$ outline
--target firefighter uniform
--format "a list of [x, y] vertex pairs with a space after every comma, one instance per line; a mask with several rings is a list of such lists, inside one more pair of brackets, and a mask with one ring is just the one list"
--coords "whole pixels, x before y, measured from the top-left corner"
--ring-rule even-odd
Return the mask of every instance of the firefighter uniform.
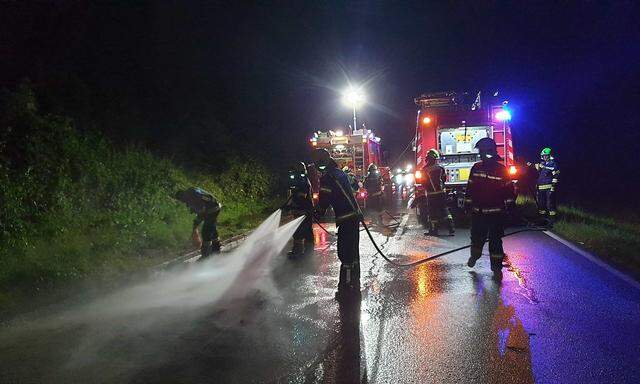
[[556, 205], [556, 187], [558, 182], [559, 170], [556, 162], [552, 156], [551, 158], [551, 148], [545, 148], [541, 153], [541, 162], [534, 165], [537, 171], [538, 169], [538, 176], [536, 188], [536, 198], [539, 214], [544, 217], [549, 219], [551, 224], [553, 222], [557, 214]]
[[293, 235], [293, 247], [288, 256], [296, 256], [313, 251], [314, 241], [312, 222], [312, 218], [313, 206], [311, 184], [307, 175], [305, 164], [301, 162], [294, 167], [289, 172], [289, 188], [290, 198], [284, 208], [288, 211], [295, 215], [305, 215], [304, 219]]
[[438, 227], [441, 221], [446, 221], [449, 233], [451, 235], [455, 233], [453, 218], [446, 203], [446, 198], [444, 189], [444, 185], [446, 181], [446, 173], [444, 168], [435, 162], [439, 157], [438, 153], [434, 148], [428, 152], [426, 159], [426, 164], [422, 171], [424, 175], [425, 179], [424, 185], [427, 202], [428, 221], [430, 226], [427, 234], [437, 236], [438, 234]]
[[364, 181], [364, 186], [367, 192], [366, 208], [371, 212], [375, 223], [382, 225], [383, 196], [382, 185], [382, 180], [380, 176], [380, 172], [375, 164], [371, 164], [368, 169], [368, 173]]
[[202, 236], [201, 255], [201, 259], [205, 259], [213, 253], [218, 253], [221, 246], [217, 229], [217, 219], [222, 206], [215, 198], [212, 194], [200, 188], [191, 188], [176, 193], [176, 198], [186, 204], [196, 216], [193, 223], [193, 233], [196, 238], [200, 226], [202, 223], [201, 238]]
[[496, 152], [495, 143], [492, 139], [487, 138], [479, 140], [477, 146], [480, 150], [482, 160], [474, 165], [470, 172], [465, 199], [465, 205], [471, 209], [471, 254], [467, 265], [472, 268], [481, 256], [485, 240], [489, 238], [489, 248], [491, 268], [495, 273], [501, 271], [504, 254], [502, 240], [504, 233], [505, 212], [515, 203], [515, 192], [506, 168], [498, 162], [499, 158]]
[[353, 193], [357, 193], [359, 189], [359, 185], [358, 181], [356, 177], [348, 166], [344, 166], [346, 167], [343, 167], [343, 171], [347, 176], [352, 189]]
[[320, 191], [318, 204], [316, 209], [322, 215], [330, 205], [334, 208], [337, 229], [337, 249], [338, 257], [341, 263], [338, 291], [335, 296], [340, 299], [350, 294], [359, 293], [360, 289], [359, 242], [359, 224], [361, 216], [357, 202], [353, 196], [347, 175], [339, 169], [334, 161], [325, 150], [317, 150], [313, 152], [314, 162], [323, 173], [320, 182]]

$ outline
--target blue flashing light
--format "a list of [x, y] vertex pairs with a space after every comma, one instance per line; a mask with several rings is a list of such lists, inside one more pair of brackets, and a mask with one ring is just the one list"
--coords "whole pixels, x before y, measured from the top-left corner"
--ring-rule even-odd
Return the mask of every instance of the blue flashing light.
[[499, 121], [506, 121], [511, 120], [511, 112], [506, 109], [502, 109], [495, 114], [495, 118]]

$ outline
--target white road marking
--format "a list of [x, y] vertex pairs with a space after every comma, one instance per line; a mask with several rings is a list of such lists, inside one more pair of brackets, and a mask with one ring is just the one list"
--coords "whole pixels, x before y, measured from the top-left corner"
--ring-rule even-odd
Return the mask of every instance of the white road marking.
[[636, 281], [632, 278], [616, 269], [606, 263], [602, 261], [596, 256], [584, 250], [579, 248], [569, 241], [562, 238], [556, 234], [552, 232], [548, 231], [542, 231], [547, 235], [568, 247], [577, 253], [581, 255], [595, 264], [606, 270], [615, 276], [619, 278], [627, 283], [633, 287], [640, 290], [640, 283]]

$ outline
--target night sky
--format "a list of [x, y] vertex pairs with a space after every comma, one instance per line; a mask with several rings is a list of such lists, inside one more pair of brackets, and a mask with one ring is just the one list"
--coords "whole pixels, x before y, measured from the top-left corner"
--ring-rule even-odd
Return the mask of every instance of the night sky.
[[[266, 143], [262, 154], [282, 165], [309, 154], [306, 140], [313, 130], [333, 128], [350, 122], [350, 111], [340, 103], [340, 93], [348, 83], [364, 84], [369, 101], [358, 117], [381, 136], [392, 160], [410, 141], [415, 125], [414, 97], [423, 92], [445, 90], [498, 90], [509, 99], [513, 112], [514, 143], [517, 153], [535, 161], [542, 146], [552, 146], [562, 169], [562, 184], [564, 200], [621, 202], [621, 197], [632, 205], [639, 206], [630, 192], [640, 186], [638, 166], [640, 103], [640, 9], [631, 2], [452, 2], [288, 2], [245, 4], [238, 2], [113, 2], [89, 3], [65, 1], [52, 3], [3, 2], [0, 11], [0, 85], [10, 87], [26, 77], [37, 83], [74, 79], [81, 83], [87, 97], [69, 97], [66, 104], [80, 115], [104, 122], [103, 129], [115, 137], [141, 141], [152, 147], [170, 151], [172, 138], [180, 135], [187, 123], [192, 135], [206, 134], [213, 143], [218, 135], [231, 147], [236, 133]], [[103, 97], [105, 107], [76, 106]]]

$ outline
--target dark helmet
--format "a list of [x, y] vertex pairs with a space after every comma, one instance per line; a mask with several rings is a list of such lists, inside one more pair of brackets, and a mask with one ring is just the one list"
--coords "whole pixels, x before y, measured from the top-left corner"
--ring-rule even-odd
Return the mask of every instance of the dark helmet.
[[347, 173], [347, 174], [351, 172], [351, 170], [348, 166], [344, 166], [342, 169], [343, 172]]
[[307, 172], [307, 169], [305, 163], [303, 162], [296, 162], [291, 169], [293, 171], [297, 173], [304, 174], [308, 173]]
[[314, 164], [316, 165], [318, 169], [322, 170], [331, 163], [332, 159], [329, 153], [326, 149], [317, 149], [312, 152], [311, 156]]
[[374, 173], [378, 171], [378, 168], [376, 164], [372, 163], [368, 166], [368, 172], [372, 172]]
[[498, 159], [496, 142], [490, 138], [486, 137], [481, 139], [477, 142], [475, 146], [479, 151], [482, 158], [494, 158]]

